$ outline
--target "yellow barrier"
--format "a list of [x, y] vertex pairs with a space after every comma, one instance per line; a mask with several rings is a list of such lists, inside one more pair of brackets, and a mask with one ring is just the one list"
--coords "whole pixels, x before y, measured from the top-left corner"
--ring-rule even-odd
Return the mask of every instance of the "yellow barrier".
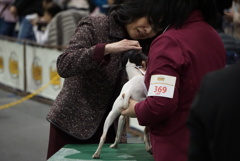
[[42, 87], [38, 89], [34, 92], [16, 101], [3, 105], [0, 106], [0, 110], [5, 109], [10, 107], [21, 103], [31, 98], [37, 94], [42, 91], [50, 85], [55, 83], [56, 80], [57, 82], [60, 77], [59, 75], [56, 75], [53, 79], [46, 84], [42, 86]]

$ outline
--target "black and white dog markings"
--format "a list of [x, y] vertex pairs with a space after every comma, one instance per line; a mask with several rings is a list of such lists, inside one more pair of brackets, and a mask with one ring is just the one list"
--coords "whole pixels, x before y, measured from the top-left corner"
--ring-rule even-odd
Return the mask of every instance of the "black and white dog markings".
[[[144, 76], [145, 72], [141, 70], [142, 62], [142, 61], [146, 61], [147, 57], [141, 52], [137, 50], [130, 50], [125, 53], [124, 54], [122, 63], [126, 68], [126, 69], [128, 76], [129, 81], [125, 83], [120, 93], [120, 94], [115, 101], [112, 108], [105, 121], [103, 129], [103, 133], [100, 139], [100, 141], [98, 147], [96, 151], [93, 155], [92, 158], [96, 158], [94, 159], [100, 158], [101, 149], [105, 142], [107, 133], [109, 128], [118, 116], [119, 116], [117, 133], [115, 140], [115, 142], [109, 147], [113, 148], [117, 148], [118, 144], [120, 140], [123, 129], [126, 119], [126, 117], [121, 115], [122, 108], [126, 109], [128, 106], [129, 100], [130, 98], [139, 102], [145, 100], [147, 96], [147, 90], [144, 83]], [[144, 134], [144, 140], [146, 149], [149, 153], [151, 151], [151, 147], [149, 137], [145, 127]]]

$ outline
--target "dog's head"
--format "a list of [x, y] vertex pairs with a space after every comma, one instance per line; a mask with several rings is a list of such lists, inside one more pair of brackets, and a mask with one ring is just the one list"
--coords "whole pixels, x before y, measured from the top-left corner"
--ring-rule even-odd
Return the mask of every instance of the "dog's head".
[[144, 53], [139, 50], [130, 50], [126, 52], [125, 52], [122, 58], [122, 66], [126, 66], [127, 62], [130, 61], [128, 62], [133, 63], [137, 66], [142, 66], [142, 62], [145, 61], [147, 61], [147, 57]]

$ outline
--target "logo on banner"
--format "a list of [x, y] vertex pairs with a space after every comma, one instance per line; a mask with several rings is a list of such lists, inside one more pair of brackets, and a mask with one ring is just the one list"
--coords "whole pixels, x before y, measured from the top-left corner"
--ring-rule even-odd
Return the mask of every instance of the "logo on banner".
[[12, 51], [9, 58], [9, 73], [10, 71], [11, 78], [16, 79], [18, 78], [19, 74], [18, 61], [18, 57], [16, 53], [14, 52], [16, 51]]
[[[56, 61], [54, 61], [56, 60], [52, 61], [50, 65], [49, 72], [50, 80], [51, 80], [57, 76], [58, 76], [57, 70], [56, 67]], [[53, 88], [53, 89], [58, 90], [61, 88], [61, 82], [60, 75], [58, 79], [57, 79], [53, 82], [51, 84]]]
[[3, 73], [4, 71], [4, 65], [3, 52], [1, 48], [0, 49], [0, 73]]
[[32, 77], [36, 85], [38, 86], [42, 84], [42, 69], [41, 60], [35, 55], [33, 59], [32, 66], [31, 65], [32, 71]]

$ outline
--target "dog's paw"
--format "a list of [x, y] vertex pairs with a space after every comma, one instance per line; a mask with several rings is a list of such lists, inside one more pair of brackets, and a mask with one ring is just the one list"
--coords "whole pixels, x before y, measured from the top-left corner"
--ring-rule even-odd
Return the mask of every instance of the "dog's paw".
[[153, 154], [151, 145], [150, 147], [146, 147], [146, 151], [152, 155]]
[[99, 159], [100, 158], [100, 154], [96, 154], [96, 153], [91, 157], [94, 159]]
[[115, 149], [119, 146], [116, 144], [112, 144], [111, 143], [110, 148], [115, 148]]

